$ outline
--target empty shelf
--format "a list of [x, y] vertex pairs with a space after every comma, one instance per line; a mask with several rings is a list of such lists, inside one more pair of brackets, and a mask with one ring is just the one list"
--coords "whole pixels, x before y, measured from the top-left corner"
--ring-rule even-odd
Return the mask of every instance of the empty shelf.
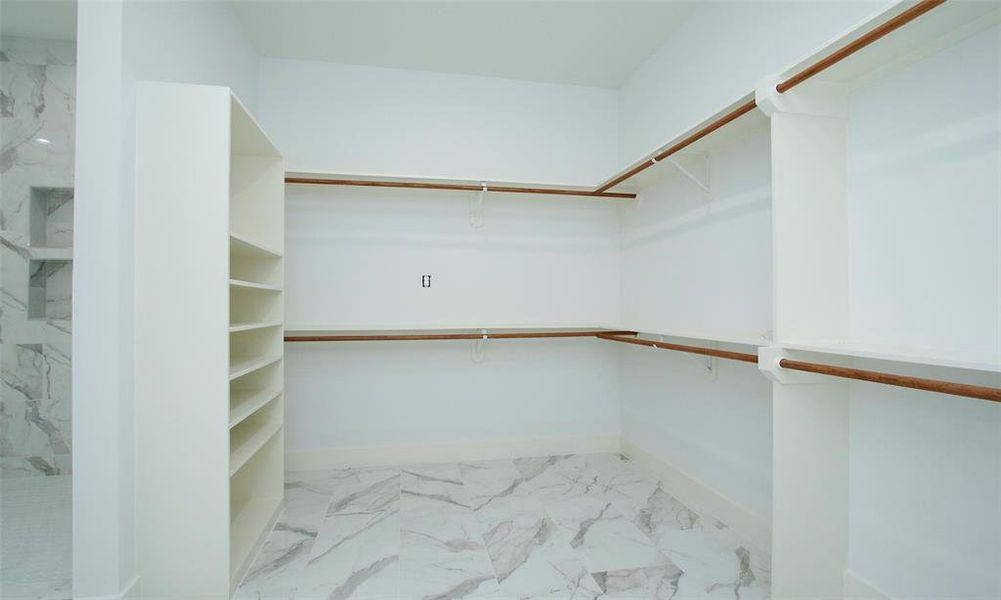
[[230, 476], [236, 474], [282, 427], [281, 422], [269, 422], [256, 425], [247, 422], [240, 428], [231, 431], [230, 444]]
[[275, 363], [282, 359], [281, 355], [273, 356], [233, 356], [230, 360], [230, 380], [238, 378]]
[[282, 252], [278, 250], [270, 248], [268, 246], [254, 242], [243, 236], [230, 232], [230, 251], [231, 255], [242, 255], [255, 257], [276, 259], [282, 257]]
[[229, 332], [232, 333], [256, 330], [282, 326], [282, 322], [244, 322], [240, 323], [232, 323], [229, 327]]
[[266, 405], [276, 398], [282, 393], [282, 389], [267, 389], [263, 390], [231, 390], [230, 428], [234, 427]]
[[283, 291], [281, 286], [272, 285], [249, 281], [234, 279], [230, 279], [230, 286], [236, 288], [278, 292]]

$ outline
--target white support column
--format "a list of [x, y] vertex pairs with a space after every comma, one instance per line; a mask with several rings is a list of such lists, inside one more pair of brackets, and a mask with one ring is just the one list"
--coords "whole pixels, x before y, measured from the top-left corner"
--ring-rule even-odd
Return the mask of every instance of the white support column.
[[804, 359], [778, 349], [764, 347], [759, 349], [759, 369], [773, 381], [773, 494], [772, 517], [772, 598], [779, 600], [811, 598], [842, 598], [844, 574], [847, 566], [848, 528], [848, 382], [831, 382], [830, 378], [789, 371], [777, 366], [781, 358]]
[[[813, 81], [781, 95], [775, 92], [776, 78], [763, 81], [756, 90], [756, 103], [771, 119], [773, 246], [773, 303], [776, 345], [784, 341], [835, 340], [846, 337], [848, 329], [848, 242], [845, 200], [845, 92], [839, 86]], [[776, 348], [762, 348], [759, 367], [773, 382], [773, 436], [772, 595], [773, 599], [842, 598], [848, 546], [848, 384], [824, 378], [792, 374], [777, 367], [782, 352]]]

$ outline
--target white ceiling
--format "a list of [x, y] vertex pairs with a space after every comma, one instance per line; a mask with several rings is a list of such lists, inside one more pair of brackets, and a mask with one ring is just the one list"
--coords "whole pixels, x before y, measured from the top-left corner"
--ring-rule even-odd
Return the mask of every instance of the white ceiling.
[[76, 0], [3, 0], [0, 4], [0, 35], [72, 41], [76, 39]]
[[261, 56], [492, 76], [537, 81], [618, 88], [642, 61], [652, 54], [692, 9], [692, 1], [666, 0], [611, 0], [586, 2], [575, 0], [457, 0], [449, 1], [233, 0], [237, 15]]

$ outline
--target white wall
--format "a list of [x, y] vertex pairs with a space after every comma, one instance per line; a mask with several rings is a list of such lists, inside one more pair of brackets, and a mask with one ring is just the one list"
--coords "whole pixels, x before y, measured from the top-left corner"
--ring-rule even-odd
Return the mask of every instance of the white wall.
[[136, 80], [146, 80], [229, 86], [251, 113], [256, 113], [258, 89], [258, 57], [253, 46], [244, 33], [229, 2], [213, 0], [126, 0], [126, 14], [125, 43], [129, 59], [129, 76]]
[[850, 235], [851, 337], [865, 343], [898, 345], [937, 353], [972, 354], [1001, 362], [1001, 177], [1001, 27], [995, 26], [853, 93], [849, 100], [847, 189]]
[[[618, 229], [615, 203], [598, 199], [486, 195], [483, 228], [473, 228], [470, 223], [470, 193], [313, 186], [286, 186], [287, 218], [286, 320], [288, 329], [434, 328], [492, 326], [593, 326], [618, 322]], [[431, 288], [421, 288], [421, 276], [431, 274]]]
[[640, 158], [709, 115], [752, 90], [759, 79], [785, 68], [887, 3], [881, 0], [861, 2], [794, 2], [790, 1], [768, 2], [701, 2], [689, 18], [683, 22], [653, 56], [637, 69], [620, 91], [619, 163], [624, 166]]
[[[621, 349], [622, 389], [622, 438], [630, 445], [653, 455], [693, 478], [754, 515], [766, 526], [771, 513], [771, 384], [757, 372], [755, 365], [725, 360], [714, 360], [716, 375], [710, 375], [705, 370], [708, 359], [661, 350], [628, 346]], [[754, 353], [753, 348], [727, 346], [726, 349]]]
[[[996, 598], [1001, 596], [1001, 517], [997, 508], [1001, 505], [1001, 406], [995, 403], [874, 384], [851, 383], [850, 426], [850, 501], [849, 570], [892, 598]], [[857, 367], [997, 387], [1001, 386], [1001, 376], [980, 374], [976, 376], [954, 370], [931, 368], [910, 368], [864, 361]]]
[[[850, 102], [848, 186], [851, 235], [851, 324], [853, 337], [862, 341], [957, 353], [973, 352], [1000, 361], [1001, 277], [1001, 40], [1001, 27], [995, 26], [853, 93]], [[850, 569], [892, 597], [999, 597], [1001, 588], [1001, 404], [861, 383], [851, 384], [850, 525]], [[994, 386], [1001, 386], [1001, 375], [974, 375], [955, 370], [865, 364], [860, 367]]]
[[[707, 201], [701, 190], [667, 164], [659, 166], [658, 174], [643, 190], [640, 205], [622, 207], [622, 326], [650, 333], [676, 333], [726, 339], [763, 339], [771, 334], [771, 231], [769, 138], [767, 122], [758, 114], [700, 149], [708, 152], [715, 197]], [[719, 361], [717, 378], [707, 378], [688, 355], [627, 347], [622, 349], [622, 437], [628, 444], [659, 457], [755, 515], [765, 529], [771, 510], [771, 386], [753, 366]], [[697, 155], [683, 159], [693, 172], [702, 175]]]
[[[583, 198], [487, 194], [482, 229], [470, 225], [470, 204], [476, 193], [311, 186], [287, 186], [286, 320], [289, 329], [441, 328], [489, 326], [592, 327], [615, 323], [619, 316], [617, 203]], [[264, 59], [261, 65], [260, 120], [286, 157], [289, 169], [578, 183], [596, 181], [612, 170], [615, 160], [616, 94], [603, 89], [301, 61]], [[336, 448], [387, 448], [421, 444], [508, 444], [539, 437], [569, 439], [618, 433], [618, 377], [614, 351], [593, 341], [490, 342], [485, 363], [472, 364], [467, 343], [419, 342], [407, 344], [312, 344], [287, 348], [288, 449], [294, 465], [296, 453]], [[421, 288], [421, 275], [432, 274], [432, 288]]]
[[[768, 122], [756, 113], [713, 139], [713, 145], [700, 145], [697, 150], [708, 154], [712, 196], [706, 196], [703, 191], [669, 164], [660, 164], [641, 192], [640, 202], [621, 205], [622, 235], [621, 266], [622, 320], [623, 326], [653, 333], [698, 334], [725, 339], [769, 339], [771, 330], [771, 260], [770, 151]], [[702, 178], [703, 157], [689, 153], [678, 160], [692, 172]]]
[[118, 594], [137, 576], [134, 558], [133, 316], [134, 310], [132, 286], [134, 162], [134, 83], [137, 78], [233, 86], [251, 108], [256, 102], [256, 54], [241, 32], [228, 4], [210, 1], [83, 0], [79, 3], [78, 40], [77, 183], [75, 208], [73, 377], [74, 415], [74, 596], [82, 598]]
[[[387, 450], [396, 461], [418, 461], [429, 455], [428, 447], [462, 445], [451, 458], [471, 458], [471, 452], [489, 451], [512, 452], [512, 447], [545, 448], [544, 452], [568, 452], [591, 440], [609, 440], [615, 448], [619, 429], [618, 387], [620, 382], [614, 345], [594, 339], [559, 340], [491, 340], [486, 343], [482, 363], [472, 362], [473, 341], [372, 342], [327, 344], [286, 344], [287, 445], [291, 461], [304, 452], [337, 448], [342, 456], [376, 458]], [[349, 451], [363, 448], [361, 455]]]
[[617, 96], [614, 90], [479, 77], [290, 60], [266, 59], [261, 61], [261, 122], [284, 154], [289, 170], [362, 173], [586, 184], [601, 180], [614, 169], [617, 126]]
[[122, 112], [127, 104], [122, 77], [122, 2], [83, 1], [79, 5], [77, 56], [77, 98], [74, 233], [73, 317], [76, 322], [72, 338], [73, 440], [73, 589], [78, 598], [119, 592], [135, 574], [134, 550], [133, 445], [131, 370], [131, 291], [126, 280], [130, 280], [131, 233], [127, 189], [131, 173], [125, 168], [127, 139]]

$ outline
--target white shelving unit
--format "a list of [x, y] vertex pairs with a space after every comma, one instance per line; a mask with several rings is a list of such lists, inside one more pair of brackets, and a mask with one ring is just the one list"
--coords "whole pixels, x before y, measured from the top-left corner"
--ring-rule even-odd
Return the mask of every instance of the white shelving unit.
[[284, 459], [283, 328], [284, 164], [280, 154], [227, 88], [142, 82], [137, 88], [136, 337], [138, 561], [145, 594], [153, 597], [228, 598], [272, 525], [283, 500]]

